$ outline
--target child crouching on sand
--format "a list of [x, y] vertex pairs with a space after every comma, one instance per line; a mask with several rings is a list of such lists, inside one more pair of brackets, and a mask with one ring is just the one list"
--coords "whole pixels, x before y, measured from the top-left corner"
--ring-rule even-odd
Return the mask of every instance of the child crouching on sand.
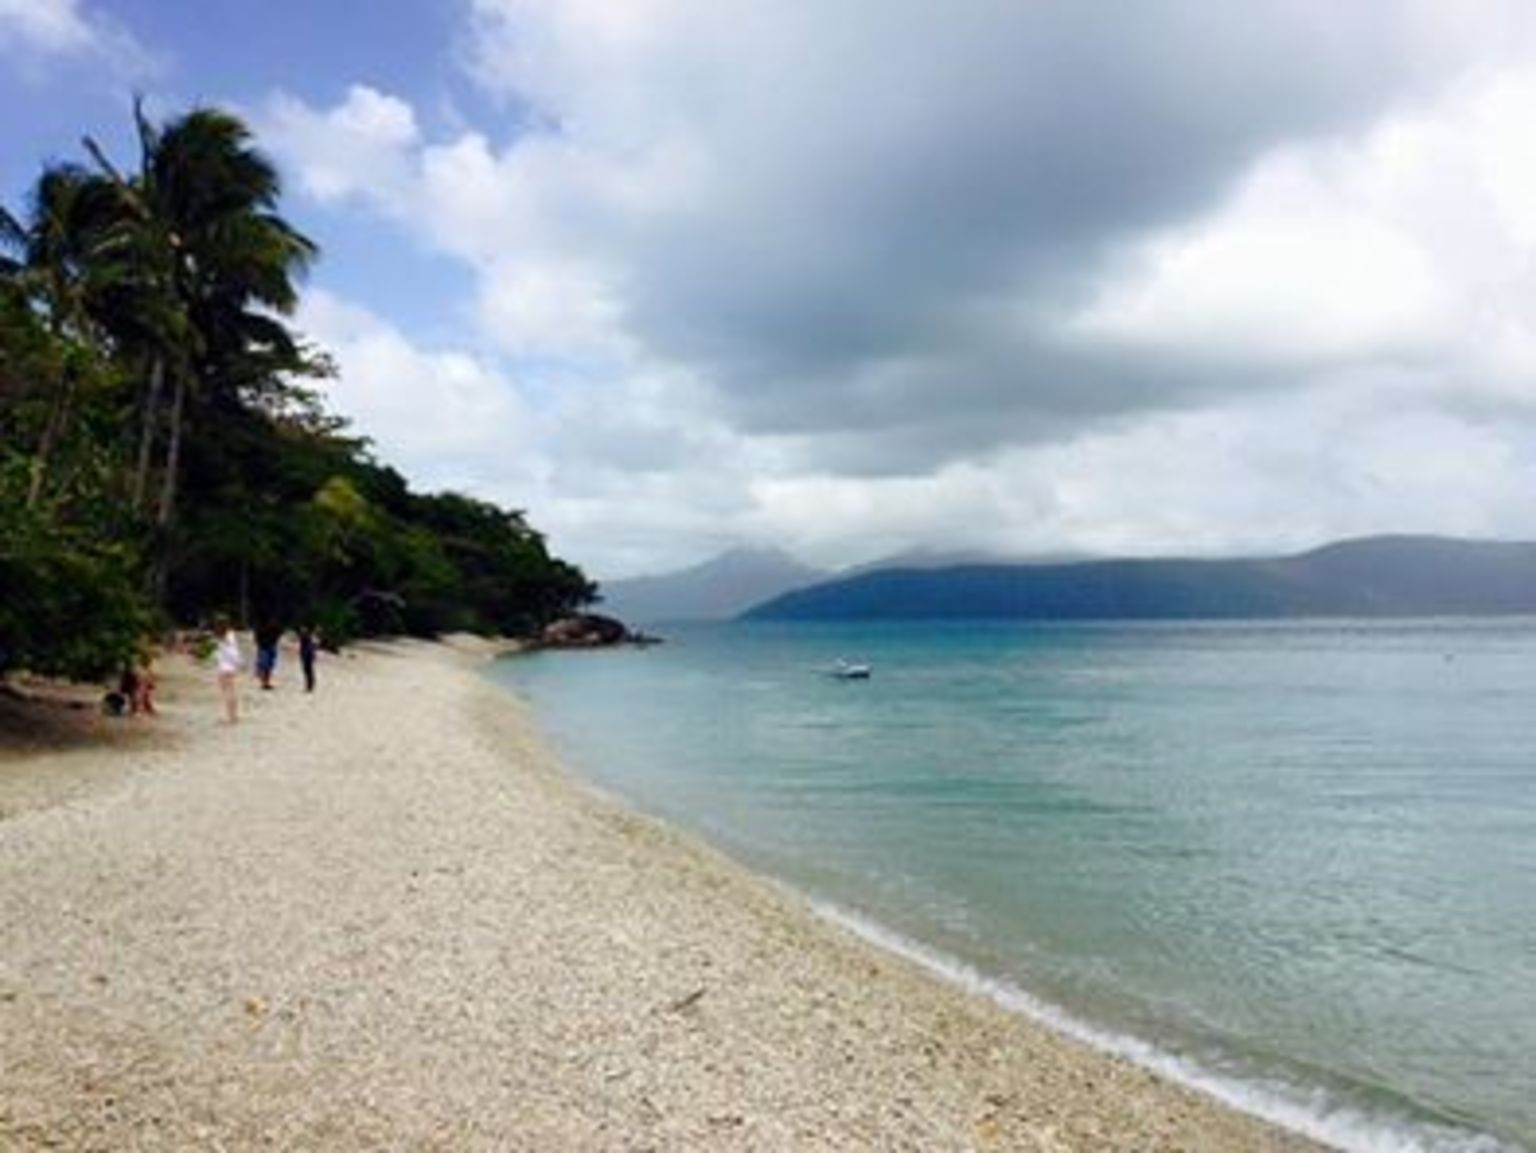
[[155, 714], [154, 697], [156, 682], [152, 666], [152, 656], [146, 651], [142, 651], [136, 659], [125, 665], [118, 688], [129, 716], [147, 716]]

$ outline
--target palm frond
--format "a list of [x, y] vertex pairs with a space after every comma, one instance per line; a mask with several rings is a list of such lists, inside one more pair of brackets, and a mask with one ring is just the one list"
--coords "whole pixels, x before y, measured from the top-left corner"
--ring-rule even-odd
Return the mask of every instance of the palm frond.
[[10, 210], [0, 205], [0, 247], [19, 253], [25, 250], [27, 240], [27, 228]]

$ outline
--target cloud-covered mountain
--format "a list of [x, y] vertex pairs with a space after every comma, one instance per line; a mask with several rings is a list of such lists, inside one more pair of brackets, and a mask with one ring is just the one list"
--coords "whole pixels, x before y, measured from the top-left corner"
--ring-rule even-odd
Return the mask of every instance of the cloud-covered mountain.
[[826, 573], [806, 565], [780, 550], [743, 548], [732, 550], [700, 564], [674, 572], [602, 583], [603, 610], [632, 623], [642, 624], [671, 621], [728, 619], [765, 600], [826, 578]]
[[1536, 543], [1470, 541], [1431, 537], [1387, 536], [1345, 541], [1290, 557], [1216, 560], [1174, 559], [1103, 560], [1064, 564], [970, 565], [938, 569], [884, 569], [799, 590], [759, 605], [745, 615], [757, 619], [923, 619], [946, 618], [1063, 620], [1496, 615], [1536, 613]]
[[997, 566], [1080, 562], [1091, 558], [1079, 552], [1048, 552], [1019, 555], [976, 549], [937, 549], [921, 546], [916, 546], [842, 569], [835, 574], [838, 579], [847, 578], [881, 570], [896, 569], [917, 569], [928, 570], [969, 566]]

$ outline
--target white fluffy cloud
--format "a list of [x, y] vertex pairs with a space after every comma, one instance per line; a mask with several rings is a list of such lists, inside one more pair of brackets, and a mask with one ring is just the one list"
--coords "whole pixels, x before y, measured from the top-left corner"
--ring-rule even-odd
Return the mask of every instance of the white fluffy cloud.
[[[329, 109], [274, 96], [261, 133], [317, 201], [376, 214], [475, 273], [474, 314], [497, 360], [472, 360], [486, 403], [501, 395], [529, 465], [513, 472], [452, 441], [448, 424], [396, 417], [402, 459], [469, 477], [531, 507], [562, 548], [603, 575], [684, 561], [741, 536], [794, 545], [833, 563], [919, 543], [1014, 550], [1209, 550], [1306, 544], [1343, 532], [1408, 529], [1530, 535], [1530, 442], [1536, 427], [1536, 330], [1528, 320], [1536, 242], [1536, 143], [1524, 120], [1536, 100], [1535, 12], [1518, 3], [1257, 3], [1231, 15], [1192, 0], [1157, 0], [1107, 27], [1073, 4], [957, 4], [944, 12], [892, 5], [476, 0], [468, 52], [478, 81], [503, 104], [503, 116], [435, 138], [399, 97], [358, 86]], [[396, 332], [392, 364], [421, 358]]]
[[410, 155], [421, 141], [414, 111], [408, 103], [363, 85], [352, 86], [342, 104], [322, 115], [300, 101], [280, 93], [272, 98], [266, 115], [268, 132], [287, 155], [297, 158], [296, 170], [303, 190], [322, 203], [336, 202], [366, 188], [390, 210], [407, 212], [406, 191], [412, 179]]
[[1067, 551], [1103, 555], [1276, 553], [1407, 524], [1419, 531], [1494, 536], [1531, 532], [1530, 493], [1536, 485], [1536, 429], [1459, 418], [1430, 407], [1391, 408], [1368, 386], [1144, 419], [1128, 428], [1092, 434], [1065, 444], [1010, 451], [982, 464], [962, 463], [922, 477], [859, 480], [822, 474], [759, 481], [754, 526], [765, 539], [790, 543], [806, 555], [833, 564], [849, 561], [848, 541], [859, 541], [863, 557], [898, 551], [917, 541], [943, 549], [980, 549], [1003, 555], [1047, 554]]
[[325, 386], [331, 408], [350, 417], [358, 431], [378, 444], [381, 456], [426, 486], [479, 489], [488, 484], [527, 484], [536, 478], [540, 467], [534, 448], [540, 440], [536, 419], [514, 382], [482, 360], [460, 352], [421, 350], [384, 319], [319, 289], [306, 293], [296, 324], [335, 358], [339, 375]]
[[483, 358], [448, 349], [424, 349], [375, 313], [321, 290], [307, 292], [295, 324], [334, 356], [339, 375], [325, 386], [329, 405], [375, 443], [382, 458], [404, 471], [418, 487], [455, 489], [532, 511], [535, 523], [575, 558], [598, 556], [604, 564], [643, 569], [665, 555], [655, 547], [660, 540], [695, 539], [729, 544], [733, 534], [721, 530], [753, 511], [747, 491], [753, 474], [765, 464], [763, 454], [704, 416], [687, 378], [634, 374], [619, 382], [592, 382], [553, 368], [554, 375], [513, 375]]
[[1386, 118], [1360, 137], [1279, 149], [1256, 164], [1227, 203], [1213, 215], [1141, 242], [1126, 258], [1127, 272], [1103, 284], [1098, 299], [1075, 319], [1083, 336], [1144, 349], [1215, 357], [1240, 369], [1269, 363], [1293, 369], [1341, 363], [1420, 368], [1459, 389], [1511, 378], [1529, 391], [1527, 350], [1536, 333], [1526, 301], [1536, 289], [1536, 146], [1525, 124], [1536, 97], [1535, 68], [1490, 77], [1460, 89], [1437, 107]]
[[97, 39], [97, 32], [80, 11], [77, 0], [0, 0], [0, 35], [3, 39], [41, 52], [59, 54], [85, 50]]
[[0, 0], [0, 57], [8, 58], [23, 76], [40, 74], [43, 64], [59, 60], [81, 60], [104, 64], [120, 76], [142, 76], [156, 70], [151, 54], [119, 23], [97, 10], [87, 8], [80, 0]]

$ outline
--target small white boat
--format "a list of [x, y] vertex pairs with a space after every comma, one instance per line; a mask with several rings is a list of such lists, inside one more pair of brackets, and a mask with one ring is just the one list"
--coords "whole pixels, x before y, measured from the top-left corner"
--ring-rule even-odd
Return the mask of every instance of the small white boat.
[[840, 658], [830, 670], [830, 675], [837, 679], [852, 680], [865, 680], [871, 677], [872, 670], [870, 665], [865, 663], [852, 663]]

